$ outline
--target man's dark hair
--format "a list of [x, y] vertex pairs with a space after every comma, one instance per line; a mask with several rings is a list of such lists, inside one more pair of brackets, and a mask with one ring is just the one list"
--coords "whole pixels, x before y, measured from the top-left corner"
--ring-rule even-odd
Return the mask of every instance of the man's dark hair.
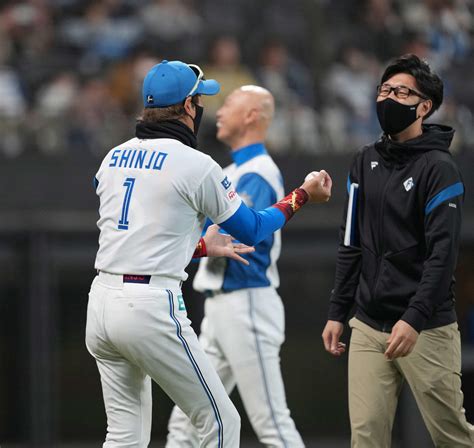
[[428, 64], [417, 56], [413, 54], [406, 54], [391, 62], [384, 72], [381, 79], [381, 83], [385, 82], [393, 76], [399, 73], [405, 73], [411, 75], [415, 78], [417, 86], [419, 91], [432, 101], [432, 108], [425, 118], [427, 118], [433, 114], [441, 105], [443, 100], [443, 83], [441, 79], [437, 74], [433, 72]]
[[[184, 117], [186, 114], [183, 102], [171, 106], [163, 107], [144, 108], [141, 114], [137, 119], [138, 121], [143, 122], [161, 122]], [[199, 95], [195, 95], [192, 97], [192, 101], [195, 105]]]
[[138, 118], [138, 121], [147, 122], [159, 122], [166, 121], [174, 119], [179, 119], [185, 115], [185, 110], [183, 104], [179, 104], [166, 107], [162, 107], [144, 108], [141, 114]]

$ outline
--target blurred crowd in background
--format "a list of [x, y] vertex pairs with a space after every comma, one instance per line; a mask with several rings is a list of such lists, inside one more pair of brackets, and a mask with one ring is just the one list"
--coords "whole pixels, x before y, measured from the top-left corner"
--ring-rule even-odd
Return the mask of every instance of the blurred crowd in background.
[[427, 59], [445, 80], [445, 103], [431, 120], [454, 126], [457, 130], [453, 151], [471, 151], [474, 143], [474, 90], [471, 85], [474, 74], [473, 46], [474, 4], [472, 0], [104, 0], [15, 0], [2, 2], [0, 13], [0, 155], [11, 158], [34, 152], [50, 156], [55, 154], [86, 153], [100, 157], [113, 146], [133, 136], [134, 124], [141, 111], [141, 82], [146, 72], [162, 59], [178, 59], [201, 65], [207, 77], [221, 81], [222, 95], [205, 100], [206, 111], [201, 133], [201, 144], [214, 144], [215, 113], [227, 94], [242, 84], [259, 84], [269, 89], [276, 98], [277, 110], [268, 145], [274, 154], [350, 152], [374, 139], [380, 133], [375, 111], [375, 89], [385, 64], [393, 57], [410, 52]]

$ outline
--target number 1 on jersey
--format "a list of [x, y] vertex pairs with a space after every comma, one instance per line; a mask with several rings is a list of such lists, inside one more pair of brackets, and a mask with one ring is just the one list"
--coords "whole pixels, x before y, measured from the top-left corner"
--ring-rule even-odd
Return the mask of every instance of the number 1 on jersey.
[[126, 189], [121, 215], [118, 225], [118, 229], [123, 230], [128, 230], [129, 226], [128, 217], [129, 207], [132, 193], [135, 181], [135, 178], [127, 178], [123, 185]]

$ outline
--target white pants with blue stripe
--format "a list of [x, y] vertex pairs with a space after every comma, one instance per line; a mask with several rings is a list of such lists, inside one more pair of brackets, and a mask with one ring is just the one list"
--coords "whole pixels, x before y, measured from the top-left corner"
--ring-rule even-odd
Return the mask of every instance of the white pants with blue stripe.
[[107, 417], [107, 434], [103, 448], [146, 448], [150, 440], [152, 406], [151, 391], [152, 378], [184, 412], [198, 431], [200, 447], [219, 448], [238, 448], [240, 436], [240, 418], [217, 374], [203, 350], [192, 328], [182, 301], [179, 285], [175, 281], [168, 284], [152, 276], [150, 284], [123, 283], [122, 276], [102, 273], [94, 279], [90, 292], [87, 316], [86, 344], [89, 351], [96, 360], [100, 374]]
[[[284, 309], [281, 299], [273, 287], [264, 287], [241, 290], [217, 295], [205, 301], [205, 316], [202, 323], [200, 341], [229, 394], [236, 386], [252, 426], [260, 442], [266, 447], [279, 448], [303, 448], [304, 444], [291, 416], [287, 405], [283, 381], [281, 373], [279, 352], [284, 339]], [[194, 448], [199, 446], [198, 434], [178, 403], [174, 408], [168, 427], [169, 431], [166, 448]]]

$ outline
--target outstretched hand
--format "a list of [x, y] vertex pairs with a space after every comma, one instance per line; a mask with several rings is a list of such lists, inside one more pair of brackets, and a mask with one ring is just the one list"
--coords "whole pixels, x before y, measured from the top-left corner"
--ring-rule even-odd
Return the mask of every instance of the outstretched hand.
[[219, 225], [213, 224], [208, 228], [206, 233], [203, 238], [205, 242], [208, 257], [226, 257], [240, 262], [246, 265], [250, 265], [248, 261], [238, 254], [245, 254], [254, 252], [256, 248], [239, 243], [233, 243], [233, 239], [232, 236], [219, 233]]

